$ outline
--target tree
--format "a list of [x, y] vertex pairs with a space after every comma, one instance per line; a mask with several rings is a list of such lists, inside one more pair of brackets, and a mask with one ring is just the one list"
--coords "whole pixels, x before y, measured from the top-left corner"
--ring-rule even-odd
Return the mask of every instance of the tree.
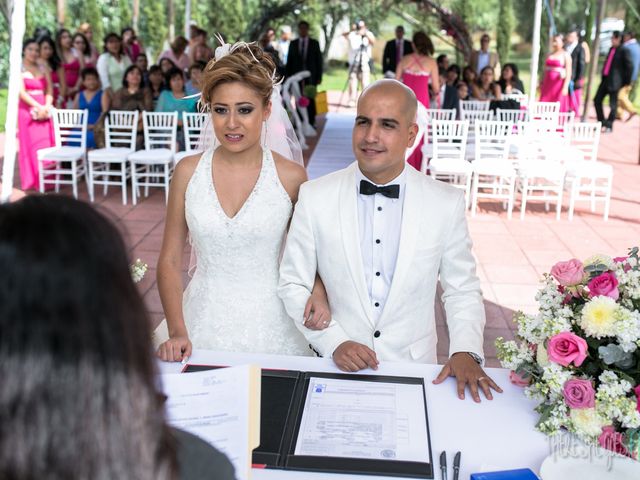
[[499, 20], [497, 27], [497, 33], [496, 37], [497, 43], [497, 52], [501, 63], [503, 64], [507, 62], [509, 57], [511, 40], [511, 33], [513, 29], [514, 20], [512, 0], [500, 0], [499, 12], [498, 16]]
[[166, 12], [164, 2], [151, 0], [141, 0], [141, 7], [139, 25], [139, 33], [144, 42], [145, 47], [149, 48], [153, 57], [160, 53], [168, 33]]

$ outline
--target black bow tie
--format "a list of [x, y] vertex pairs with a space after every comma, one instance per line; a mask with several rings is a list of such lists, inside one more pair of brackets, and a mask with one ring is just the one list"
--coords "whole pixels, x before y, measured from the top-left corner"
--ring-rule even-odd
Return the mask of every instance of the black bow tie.
[[400, 186], [396, 184], [384, 186], [377, 186], [365, 180], [361, 180], [360, 184], [359, 193], [365, 195], [373, 195], [379, 193], [389, 198], [399, 199]]

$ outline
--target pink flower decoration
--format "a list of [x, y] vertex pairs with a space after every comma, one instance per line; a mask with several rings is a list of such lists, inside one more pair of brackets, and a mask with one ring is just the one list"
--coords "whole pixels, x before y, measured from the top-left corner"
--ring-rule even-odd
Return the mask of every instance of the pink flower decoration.
[[598, 439], [599, 445], [604, 448], [625, 456], [630, 456], [630, 453], [626, 447], [624, 443], [624, 438], [623, 434], [616, 432], [615, 428], [611, 425], [602, 428], [602, 432]]
[[624, 272], [629, 272], [627, 271], [631, 270], [631, 266], [627, 263], [627, 261], [629, 257], [627, 256], [623, 256], [625, 257], [616, 257], [612, 260], [616, 263], [624, 264], [623, 267]]
[[588, 282], [589, 294], [591, 298], [598, 296], [606, 296], [616, 300], [619, 298], [618, 281], [613, 272], [605, 272], [594, 278]]
[[301, 96], [298, 102], [299, 107], [307, 108], [310, 104], [310, 99], [304, 96]]
[[563, 387], [563, 394], [566, 404], [573, 409], [578, 409], [591, 408], [595, 406], [595, 392], [591, 383], [589, 380], [579, 379], [571, 379], [566, 381]]
[[587, 344], [584, 339], [570, 332], [563, 332], [550, 338], [547, 347], [548, 359], [565, 367], [572, 363], [578, 368], [587, 357]]
[[514, 371], [511, 371], [509, 375], [509, 380], [510, 378], [511, 383], [517, 386], [524, 387], [528, 386], [530, 383], [530, 378], [525, 379]]
[[640, 411], [640, 385], [639, 385], [635, 387], [634, 390], [636, 396], [637, 402], [637, 409], [639, 413]]
[[585, 275], [583, 268], [583, 264], [577, 259], [570, 259], [572, 260], [557, 262], [551, 269], [551, 274], [561, 286], [573, 286], [581, 283]]

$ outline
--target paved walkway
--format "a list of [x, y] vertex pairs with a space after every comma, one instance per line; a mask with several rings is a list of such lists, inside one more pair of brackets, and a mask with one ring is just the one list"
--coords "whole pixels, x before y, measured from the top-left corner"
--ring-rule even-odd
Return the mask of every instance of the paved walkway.
[[[640, 244], [640, 167], [638, 163], [640, 132], [640, 120], [636, 118], [630, 123], [616, 123], [614, 132], [601, 137], [599, 159], [612, 165], [615, 172], [610, 221], [603, 222], [600, 206], [596, 213], [590, 213], [587, 203], [579, 205], [572, 223], [567, 220], [566, 204], [560, 221], [556, 221], [553, 213], [546, 213], [542, 205], [529, 204], [524, 221], [519, 220], [519, 201], [512, 220], [508, 220], [500, 204], [493, 202], [481, 202], [478, 216], [468, 218], [484, 294], [487, 319], [485, 334], [485, 352], [490, 366], [497, 366], [493, 343], [497, 336], [513, 338], [514, 327], [511, 320], [514, 310], [535, 311], [536, 307], [534, 297], [542, 274], [548, 271], [555, 262], [576, 257], [582, 259], [594, 253], [622, 256], [629, 247]], [[151, 268], [140, 286], [155, 325], [164, 317], [155, 281], [155, 267], [161, 245], [165, 211], [164, 196], [158, 189], [136, 206], [121, 204], [119, 189], [112, 188], [106, 197], [97, 196], [99, 207], [113, 216], [125, 233], [133, 258], [141, 258]], [[437, 324], [440, 340], [438, 345], [439, 361], [445, 361], [447, 353], [448, 336], [441, 307], [437, 306]], [[329, 101], [334, 112], [339, 92], [330, 92]], [[186, 248], [184, 259], [186, 283], [189, 253]], [[342, 107], [339, 112], [349, 112], [354, 110]], [[86, 198], [86, 191], [82, 187], [82, 198]], [[320, 117], [320, 127], [325, 121]]]

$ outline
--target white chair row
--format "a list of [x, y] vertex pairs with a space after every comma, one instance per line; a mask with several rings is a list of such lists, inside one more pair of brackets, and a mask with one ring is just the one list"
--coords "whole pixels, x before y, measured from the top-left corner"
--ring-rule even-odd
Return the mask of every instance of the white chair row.
[[137, 202], [139, 188], [144, 187], [147, 196], [149, 187], [163, 186], [167, 200], [170, 177], [176, 163], [186, 156], [197, 151], [201, 143], [201, 131], [205, 124], [206, 114], [194, 113], [183, 113], [186, 151], [176, 153], [178, 120], [178, 113], [143, 112], [144, 150], [135, 151], [139, 120], [139, 111], [110, 111], [105, 120], [105, 147], [87, 152], [86, 139], [88, 110], [55, 110], [53, 116], [56, 146], [38, 151], [40, 171], [40, 191], [44, 192], [47, 185], [54, 185], [57, 192], [61, 185], [72, 185], [74, 197], [78, 198], [78, 180], [85, 175], [91, 201], [95, 201], [95, 187], [103, 185], [103, 194], [107, 193], [109, 186], [120, 186], [122, 191], [122, 203], [127, 204], [127, 181], [131, 177], [133, 205]]
[[[570, 135], [572, 142], [570, 149], [564, 151], [582, 154], [582, 159], [558, 159], [548, 147], [559, 134], [555, 129], [542, 127], [535, 122], [520, 123], [515, 134], [511, 122], [489, 121], [477, 121], [474, 126], [476, 141], [472, 162], [467, 159], [467, 140], [470, 126], [468, 121], [442, 121], [434, 120], [431, 126], [433, 134], [433, 152], [430, 163], [424, 162], [422, 170], [425, 174], [428, 167], [432, 178], [448, 181], [465, 191], [467, 206], [471, 205], [474, 216], [479, 198], [502, 199], [506, 205], [509, 219], [511, 217], [518, 185], [522, 193], [521, 219], [525, 214], [527, 203], [532, 200], [543, 200], [547, 209], [553, 200], [556, 204], [556, 215], [559, 220], [565, 186], [570, 186], [570, 196], [569, 218], [573, 218], [575, 202], [589, 199], [593, 212], [597, 201], [604, 201], [604, 218], [608, 218], [613, 175], [612, 166], [596, 161], [600, 130], [600, 123], [572, 124]], [[522, 151], [516, 159], [509, 158], [509, 148], [513, 141], [525, 142], [532, 147]]]

